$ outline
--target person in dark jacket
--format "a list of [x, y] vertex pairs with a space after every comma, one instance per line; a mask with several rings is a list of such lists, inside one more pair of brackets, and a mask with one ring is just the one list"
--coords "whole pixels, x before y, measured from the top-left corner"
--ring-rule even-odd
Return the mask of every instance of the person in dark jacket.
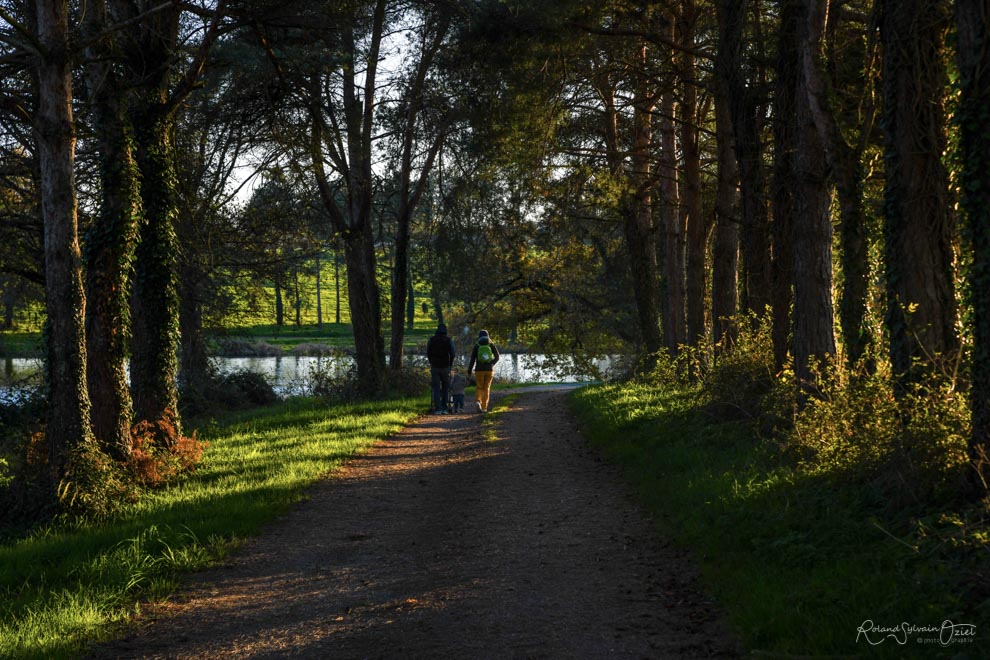
[[435, 333], [427, 342], [426, 354], [431, 368], [431, 384], [433, 413], [438, 414], [448, 414], [447, 402], [449, 397], [450, 371], [455, 359], [455, 349], [452, 339], [448, 336], [446, 326], [442, 323], [439, 324]]
[[487, 412], [489, 408], [490, 388], [493, 380], [494, 368], [500, 357], [497, 347], [491, 341], [487, 330], [481, 330], [477, 341], [473, 349], [467, 371], [468, 376], [475, 370], [476, 390], [476, 404], [478, 412]]

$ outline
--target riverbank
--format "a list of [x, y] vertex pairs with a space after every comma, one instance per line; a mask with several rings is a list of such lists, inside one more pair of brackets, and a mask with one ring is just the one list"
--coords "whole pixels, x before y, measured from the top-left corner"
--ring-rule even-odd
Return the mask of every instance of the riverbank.
[[[323, 324], [322, 328], [316, 325], [286, 326], [264, 325], [213, 330], [205, 334], [207, 353], [212, 357], [242, 358], [259, 357], [317, 357], [354, 355], [354, 336], [350, 324]], [[0, 358], [38, 359], [42, 357], [41, 332], [3, 331], [0, 335]], [[404, 338], [404, 350], [407, 355], [424, 354], [427, 341], [435, 332], [435, 322], [418, 324], [416, 328], [406, 331]], [[525, 346], [504, 341], [496, 343], [503, 352], [520, 354], [528, 352]], [[454, 337], [463, 354], [473, 343], [474, 335]], [[386, 347], [390, 345], [391, 336], [386, 334], [384, 338]]]

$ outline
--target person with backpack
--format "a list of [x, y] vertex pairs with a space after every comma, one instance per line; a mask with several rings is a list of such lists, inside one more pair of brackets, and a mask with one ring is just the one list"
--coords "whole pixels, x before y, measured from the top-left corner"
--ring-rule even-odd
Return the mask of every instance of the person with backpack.
[[455, 349], [452, 339], [448, 336], [446, 325], [440, 322], [435, 333], [427, 342], [426, 353], [431, 369], [431, 385], [433, 412], [437, 414], [448, 414], [447, 402], [449, 397], [450, 373], [455, 357]]
[[500, 357], [497, 347], [491, 342], [488, 331], [481, 330], [477, 341], [473, 349], [467, 371], [469, 377], [474, 369], [476, 384], [476, 404], [478, 412], [487, 412], [489, 408], [490, 388], [493, 380], [494, 368]]

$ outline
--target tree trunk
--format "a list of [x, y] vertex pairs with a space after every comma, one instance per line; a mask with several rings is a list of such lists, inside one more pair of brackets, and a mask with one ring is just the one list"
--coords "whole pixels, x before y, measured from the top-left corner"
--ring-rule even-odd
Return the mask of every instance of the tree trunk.
[[[863, 185], [862, 154], [870, 138], [874, 121], [874, 111], [870, 92], [863, 95], [864, 100], [855, 110], [855, 115], [847, 108], [836, 107], [835, 95], [829, 93], [829, 83], [834, 89], [839, 82], [837, 75], [838, 63], [834, 61], [838, 47], [835, 42], [836, 27], [840, 20], [840, 12], [834, 10], [837, 0], [819, 0], [819, 4], [827, 2], [827, 20], [824, 27], [830, 61], [824, 64], [833, 73], [827, 77], [818, 57], [809, 62], [808, 71], [811, 81], [815, 122], [825, 147], [826, 159], [835, 186], [839, 204], [840, 254], [842, 278], [839, 300], [839, 318], [847, 367], [853, 369], [861, 362], [872, 342], [872, 335], [866, 322], [867, 300], [869, 293], [869, 260], [866, 222], [863, 204]], [[854, 118], [851, 122], [858, 136], [854, 147], [844, 136], [839, 124], [842, 111]], [[872, 360], [864, 365], [870, 373], [875, 369]], [[873, 52], [868, 44], [867, 53]]]
[[84, 253], [86, 268], [88, 383], [92, 406], [91, 421], [93, 433], [110, 455], [119, 460], [125, 459], [131, 451], [130, 431], [133, 412], [127, 374], [127, 358], [130, 335], [130, 279], [140, 217], [140, 190], [131, 132], [121, 105], [122, 95], [117, 74], [108, 59], [113, 51], [107, 35], [97, 38], [107, 27], [106, 7], [102, 0], [95, 0], [87, 14], [86, 32], [95, 40], [87, 55], [86, 77], [99, 162], [101, 201], [94, 222], [86, 235]]
[[398, 215], [395, 248], [395, 266], [392, 286], [391, 309], [391, 339], [389, 357], [389, 368], [393, 371], [401, 371], [404, 346], [406, 299], [410, 285], [409, 268], [409, 244], [411, 236], [411, 221], [412, 209], [405, 202], [400, 202], [400, 207]]
[[400, 167], [400, 204], [395, 241], [395, 263], [393, 283], [391, 294], [391, 341], [389, 366], [394, 372], [402, 369], [404, 343], [406, 298], [411, 288], [409, 257], [412, 219], [422, 197], [436, 157], [445, 139], [445, 128], [441, 128], [430, 144], [425, 161], [419, 171], [417, 179], [413, 183], [414, 151], [417, 129], [429, 72], [450, 26], [450, 16], [444, 12], [439, 20], [435, 21], [435, 31], [428, 41], [424, 38], [419, 61], [408, 92]]
[[316, 258], [316, 301], [317, 323], [317, 328], [322, 330], [323, 326], [322, 295], [322, 273], [321, 260], [318, 255]]
[[[660, 281], [656, 258], [656, 247], [653, 229], [651, 189], [652, 185], [651, 152], [653, 144], [652, 118], [654, 107], [645, 77], [641, 77], [637, 84], [633, 101], [633, 148], [630, 177], [634, 192], [624, 216], [626, 241], [630, 254], [630, 261], [635, 277], [634, 297], [636, 301], [641, 335], [648, 366], [663, 346], [660, 324]], [[640, 46], [638, 60], [645, 66], [647, 59], [647, 46]]]
[[771, 264], [773, 307], [772, 330], [774, 364], [779, 372], [786, 366], [791, 349], [791, 306], [795, 303], [794, 242], [801, 228], [796, 226], [797, 204], [795, 197], [800, 184], [796, 170], [797, 164], [798, 120], [797, 115], [798, 71], [799, 63], [797, 59], [800, 16], [799, 0], [786, 0], [781, 3], [777, 50], [777, 68], [773, 131], [774, 152], [773, 173], [773, 225], [771, 229], [773, 240], [773, 258]]
[[697, 8], [694, 0], [682, 0], [678, 23], [679, 40], [687, 49], [679, 55], [682, 86], [680, 110], [681, 122], [681, 150], [683, 162], [683, 170], [681, 192], [681, 207], [685, 217], [681, 224], [686, 228], [686, 309], [687, 343], [693, 346], [704, 345], [707, 335], [706, 315], [707, 265], [707, 250], [710, 226], [708, 217], [704, 214], [703, 207], [701, 177], [701, 158], [698, 141], [697, 78], [695, 58], [690, 49], [694, 49]]
[[301, 295], [299, 281], [299, 274], [297, 269], [293, 269], [293, 276], [294, 301], [295, 323], [295, 327], [301, 327], [302, 323], [301, 316]]
[[90, 403], [86, 382], [86, 353], [84, 329], [85, 306], [77, 223], [77, 205], [73, 179], [75, 135], [72, 107], [71, 67], [68, 27], [68, 5], [64, 1], [42, 2], [35, 2], [38, 41], [44, 52], [37, 60], [38, 102], [34, 125], [41, 186], [41, 211], [44, 228], [46, 309], [47, 313], [45, 374], [48, 393], [48, 420], [45, 434], [51, 492], [55, 493], [64, 476], [70, 451], [90, 438]]
[[277, 274], [274, 280], [275, 310], [275, 323], [277, 328], [282, 328], [284, 324], [284, 312], [283, 289], [281, 285], [281, 274]]
[[741, 252], [743, 264], [743, 305], [759, 317], [763, 317], [772, 303], [772, 288], [769, 226], [764, 184], [763, 156], [760, 135], [760, 119], [761, 115], [757, 93], [747, 82], [747, 58], [743, 49], [743, 37], [749, 3], [736, 0], [719, 0], [717, 5], [720, 27], [720, 43], [725, 55], [725, 77], [728, 88], [732, 123], [735, 130], [735, 147], [740, 176], [742, 218], [741, 229]]
[[798, 73], [799, 63], [796, 58], [799, 46], [800, 0], [786, 0], [781, 3], [776, 66], [776, 88], [773, 125], [774, 151], [772, 196], [773, 200], [773, 223], [772, 227], [773, 253], [771, 265], [772, 291], [772, 338], [775, 366], [778, 372], [785, 368], [792, 348], [791, 340], [792, 324], [791, 313], [795, 298], [794, 250], [797, 232], [803, 229], [794, 222], [797, 215], [796, 194], [801, 183], [796, 172], [798, 151]]
[[990, 474], [990, 337], [990, 138], [986, 126], [986, 111], [990, 106], [990, 42], [987, 25], [990, 15], [990, 3], [986, 0], [956, 0], [956, 21], [958, 32], [957, 62], [960, 75], [961, 99], [956, 115], [961, 131], [963, 205], [967, 220], [968, 235], [973, 252], [969, 276], [969, 290], [972, 306], [974, 336], [970, 394], [972, 425], [972, 433], [969, 439], [969, 453], [975, 469], [974, 478], [977, 493], [985, 493]]
[[[732, 318], [738, 313], [738, 268], [739, 246], [738, 189], [738, 171], [733, 143], [733, 131], [724, 81], [719, 77], [716, 81], [715, 101], [716, 139], [718, 175], [715, 215], [715, 234], [713, 250], [712, 303], [713, 331], [716, 347], [723, 346], [723, 338], [731, 345], [733, 338]], [[716, 70], [720, 71], [724, 64], [717, 61]]]
[[415, 301], [415, 291], [412, 279], [410, 276], [408, 291], [408, 297], [406, 313], [407, 319], [407, 329], [411, 331], [415, 328], [415, 314], [416, 310]]
[[143, 103], [134, 120], [138, 166], [142, 176], [141, 194], [144, 219], [140, 229], [140, 240], [136, 251], [134, 287], [132, 301], [133, 337], [130, 368], [131, 390], [136, 420], [156, 421], [174, 414], [178, 423], [178, 395], [177, 386], [179, 329], [178, 324], [177, 262], [178, 243], [175, 232], [177, 205], [175, 196], [176, 178], [174, 164], [173, 121], [156, 92]]
[[820, 0], [798, 0], [795, 4], [799, 59], [795, 95], [796, 138], [793, 162], [795, 175], [795, 216], [793, 226], [794, 317], [793, 322], [795, 373], [800, 385], [813, 389], [818, 385], [814, 367], [835, 353], [832, 298], [832, 228], [829, 212], [830, 198], [825, 166], [826, 157], [822, 134], [818, 129], [817, 115], [821, 113], [816, 92], [818, 62], [822, 55], [821, 43], [825, 12]]
[[952, 225], [947, 196], [948, 178], [941, 159], [945, 149], [943, 101], [946, 78], [942, 50], [949, 17], [945, 0], [900, 0], [886, 5], [881, 21], [881, 40], [883, 47], [883, 126], [885, 134], [886, 184], [884, 194], [884, 228], [887, 305], [886, 321], [890, 336], [890, 352], [893, 369], [902, 384], [934, 375], [933, 360], [952, 357], [959, 346], [954, 327], [956, 316], [953, 279]]
[[681, 222], [683, 218], [677, 211], [679, 204], [676, 169], [676, 137], [672, 119], [674, 115], [675, 105], [672, 94], [665, 94], [661, 101], [662, 109], [659, 129], [661, 142], [659, 159], [660, 197], [659, 220], [662, 238], [662, 266], [661, 313], [663, 333], [663, 344], [671, 356], [676, 356], [681, 345], [686, 343], [686, 301], [685, 228]]
[[205, 275], [193, 264], [183, 263], [179, 270], [179, 285], [180, 289], [179, 304], [180, 342], [179, 382], [186, 391], [201, 391], [210, 380], [210, 365], [203, 333], [203, 318], [202, 303], [199, 295]]
[[355, 345], [358, 386], [363, 394], [370, 395], [379, 392], [384, 381], [385, 367], [385, 348], [382, 334], [379, 289], [377, 281], [373, 238], [370, 222], [364, 222], [362, 231], [353, 233], [345, 239], [345, 256], [347, 268], [351, 318]]
[[335, 324], [339, 326], [342, 323], [341, 318], [341, 298], [340, 275], [340, 259], [339, 250], [335, 249], [334, 256], [334, 274], [335, 296]]

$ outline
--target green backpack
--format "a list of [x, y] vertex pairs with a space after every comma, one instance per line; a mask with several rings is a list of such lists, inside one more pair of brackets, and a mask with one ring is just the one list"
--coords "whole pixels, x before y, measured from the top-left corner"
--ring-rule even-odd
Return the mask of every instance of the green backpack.
[[490, 344], [478, 344], [477, 358], [478, 364], [488, 364], [492, 363], [494, 359], [494, 355]]

